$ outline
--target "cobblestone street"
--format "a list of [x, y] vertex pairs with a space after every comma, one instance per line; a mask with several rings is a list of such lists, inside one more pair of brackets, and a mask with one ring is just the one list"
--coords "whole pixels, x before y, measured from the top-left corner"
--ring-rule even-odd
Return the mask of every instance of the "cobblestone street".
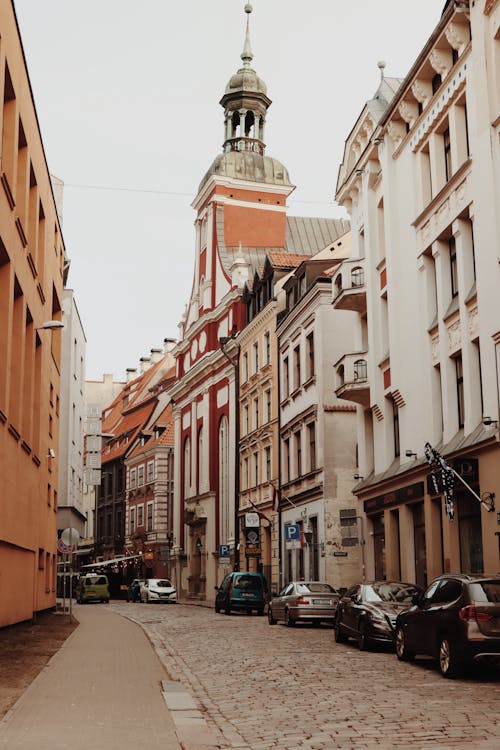
[[347, 750], [380, 749], [444, 750], [460, 748], [498, 750], [500, 731], [498, 716], [500, 696], [500, 671], [475, 672], [464, 679], [449, 681], [442, 678], [431, 660], [419, 660], [413, 664], [399, 663], [394, 654], [381, 651], [360, 652], [354, 643], [336, 645], [331, 628], [269, 626], [265, 617], [215, 614], [212, 609], [199, 606], [130, 604], [115, 602], [109, 608], [142, 624], [172, 679], [189, 688], [222, 748], [283, 749], [337, 749]]

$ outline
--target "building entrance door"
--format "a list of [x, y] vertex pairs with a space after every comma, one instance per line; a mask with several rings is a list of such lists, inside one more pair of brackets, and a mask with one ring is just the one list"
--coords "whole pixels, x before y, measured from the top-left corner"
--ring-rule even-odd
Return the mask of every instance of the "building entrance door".
[[460, 546], [461, 568], [462, 573], [484, 573], [482, 541], [481, 507], [479, 502], [473, 497], [464, 493], [457, 494], [457, 498]]
[[425, 519], [424, 521], [424, 504], [421, 502], [412, 506], [414, 533], [414, 547], [415, 569], [415, 583], [424, 588], [427, 588], [427, 571], [426, 548]]

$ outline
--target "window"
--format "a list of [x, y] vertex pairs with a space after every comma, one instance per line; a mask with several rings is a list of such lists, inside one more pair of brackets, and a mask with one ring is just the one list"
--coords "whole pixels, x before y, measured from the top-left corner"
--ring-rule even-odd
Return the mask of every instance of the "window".
[[258, 346], [258, 342], [255, 342], [253, 346], [253, 372], [254, 374], [258, 373], [259, 369], [259, 357]]
[[463, 374], [462, 356], [460, 355], [455, 358], [456, 377], [457, 395], [457, 407], [459, 428], [464, 427], [464, 397]]
[[312, 331], [306, 338], [307, 350], [307, 379], [313, 378], [315, 374], [315, 365], [314, 342], [314, 335]]
[[203, 433], [203, 426], [200, 426], [198, 433], [197, 456], [197, 489], [199, 494], [202, 490], [202, 487], [204, 483], [204, 474], [203, 451], [203, 442], [204, 438]]
[[153, 528], [153, 502], [148, 502], [147, 505], [146, 527], [146, 531], [151, 531]]
[[270, 335], [270, 333], [266, 332], [264, 339], [265, 364], [265, 365], [269, 365], [271, 361]]
[[259, 483], [259, 469], [258, 454], [256, 451], [253, 456], [254, 462], [254, 486], [257, 486]]
[[259, 426], [259, 400], [257, 396], [254, 400], [254, 429], [257, 429]]
[[450, 273], [451, 283], [451, 293], [453, 298], [458, 295], [458, 279], [457, 264], [456, 245], [455, 238], [451, 237], [448, 242], [449, 246]]
[[286, 399], [289, 395], [289, 362], [288, 357], [285, 357], [283, 361], [283, 395]]
[[446, 129], [443, 134], [443, 141], [445, 164], [445, 171], [446, 181], [448, 182], [452, 175], [451, 149], [450, 133], [449, 129]]
[[270, 481], [272, 477], [271, 454], [271, 447], [266, 445], [265, 450], [265, 480]]
[[244, 433], [242, 434], [248, 434], [249, 430], [249, 409], [248, 405], [244, 405], [243, 416], [243, 425]]
[[248, 379], [248, 354], [244, 352], [243, 359], [243, 382], [246, 382]]
[[290, 442], [289, 437], [283, 441], [284, 459], [285, 481], [290, 481]]
[[148, 461], [147, 466], [147, 482], [149, 483], [153, 481], [154, 479], [154, 460], [152, 461]]
[[272, 408], [271, 391], [270, 389], [265, 392], [266, 410], [266, 420], [267, 422], [271, 421], [272, 417]]
[[[130, 534], [134, 534], [135, 532], [135, 525], [136, 511], [135, 507], [130, 509]], [[109, 528], [108, 535], [109, 537], [111, 534]]]
[[363, 286], [364, 282], [364, 271], [362, 267], [354, 267], [351, 272], [351, 287], [355, 288]]
[[248, 458], [245, 458], [243, 464], [243, 487], [244, 489], [248, 489], [249, 485], [249, 463]]
[[399, 409], [397, 403], [393, 398], [392, 402], [393, 412], [393, 429], [394, 451], [394, 456], [396, 457], [400, 456], [400, 437], [399, 414]]
[[296, 470], [296, 476], [299, 477], [302, 475], [302, 458], [301, 439], [301, 435], [300, 431], [294, 435], [295, 445]]
[[137, 526], [141, 528], [144, 524], [144, 505], [142, 504], [137, 507]]
[[439, 88], [441, 84], [442, 80], [440, 75], [441, 74], [437, 73], [433, 76], [432, 81], [432, 90], [433, 94], [435, 94]]
[[300, 354], [300, 346], [296, 346], [294, 350], [294, 390], [300, 387], [301, 383], [301, 377]]
[[364, 360], [358, 360], [354, 362], [353, 368], [354, 378], [355, 381], [362, 380], [367, 380], [367, 362]]
[[313, 472], [316, 468], [316, 453], [315, 430], [315, 425], [316, 424], [312, 423], [308, 425], [309, 454], [309, 470]]
[[183, 464], [184, 474], [184, 497], [187, 497], [189, 495], [191, 482], [191, 463], [190, 440], [188, 436], [184, 443], [184, 460]]
[[140, 486], [144, 485], [144, 466], [142, 465], [138, 467], [137, 472], [137, 480], [138, 486]]

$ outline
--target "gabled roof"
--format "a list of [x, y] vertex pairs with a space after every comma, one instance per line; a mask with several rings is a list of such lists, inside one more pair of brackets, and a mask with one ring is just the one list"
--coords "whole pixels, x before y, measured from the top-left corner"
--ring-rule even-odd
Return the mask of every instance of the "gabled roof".
[[[127, 458], [136, 457], [149, 451], [156, 446], [174, 446], [174, 421], [172, 407], [170, 399], [168, 403], [156, 419], [154, 419], [154, 415], [150, 415], [150, 419], [137, 434], [136, 437], [140, 438], [141, 433], [149, 434], [149, 439], [142, 446], [138, 438], [135, 445], [129, 454]], [[155, 439], [154, 435], [155, 427], [164, 428], [160, 434]]]

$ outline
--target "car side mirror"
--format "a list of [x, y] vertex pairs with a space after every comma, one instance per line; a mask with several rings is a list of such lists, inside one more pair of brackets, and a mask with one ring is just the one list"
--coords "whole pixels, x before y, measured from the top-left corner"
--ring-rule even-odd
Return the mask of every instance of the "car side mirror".
[[422, 600], [423, 597], [421, 593], [417, 593], [413, 595], [411, 600], [413, 605], [421, 606]]

